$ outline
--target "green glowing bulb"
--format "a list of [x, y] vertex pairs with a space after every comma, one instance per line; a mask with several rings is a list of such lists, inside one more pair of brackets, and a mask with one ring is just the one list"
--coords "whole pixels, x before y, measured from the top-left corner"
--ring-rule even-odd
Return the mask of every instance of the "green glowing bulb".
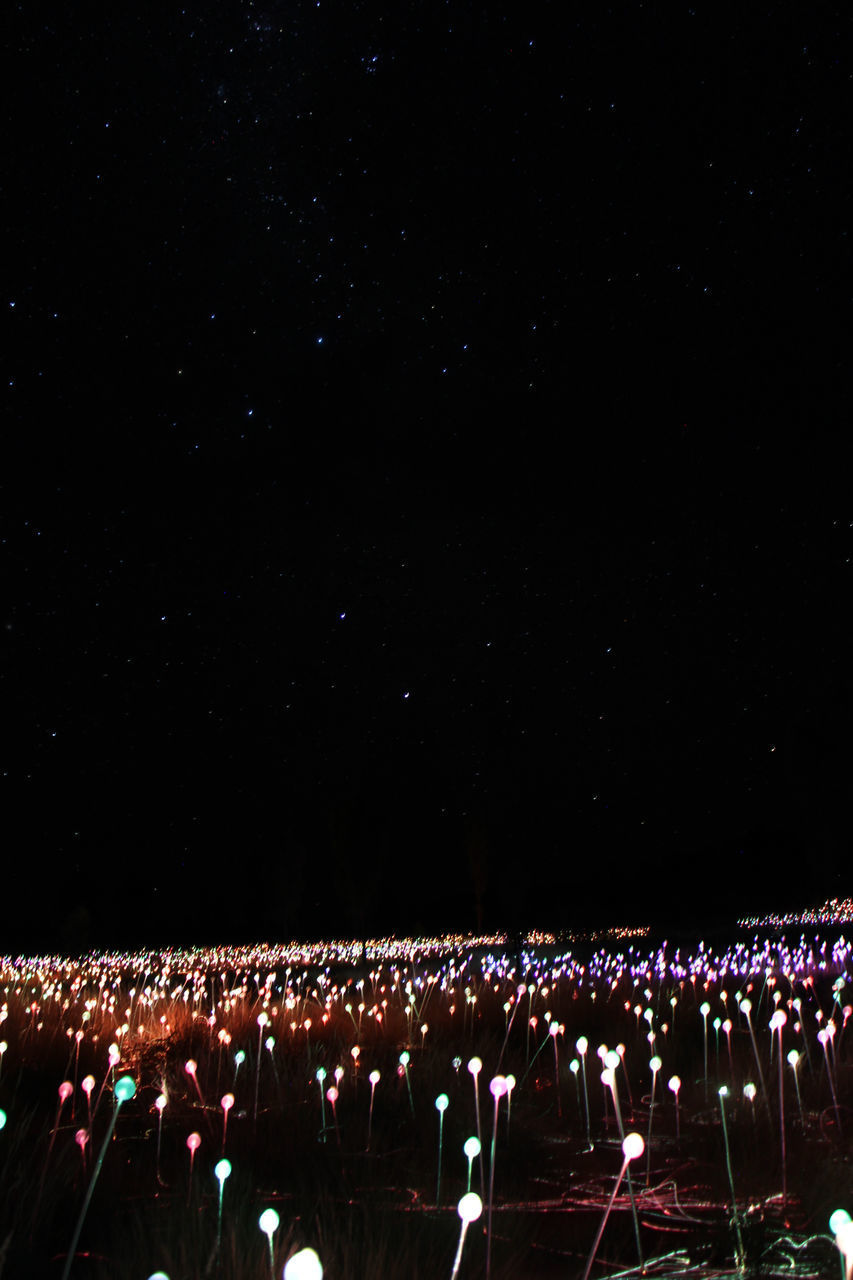
[[128, 1075], [120, 1078], [116, 1083], [114, 1090], [115, 1096], [119, 1103], [132, 1099], [136, 1092], [136, 1084], [132, 1077]]
[[232, 1167], [231, 1162], [226, 1158], [222, 1158], [216, 1165], [214, 1169], [214, 1173], [221, 1185], [230, 1175], [232, 1171]]

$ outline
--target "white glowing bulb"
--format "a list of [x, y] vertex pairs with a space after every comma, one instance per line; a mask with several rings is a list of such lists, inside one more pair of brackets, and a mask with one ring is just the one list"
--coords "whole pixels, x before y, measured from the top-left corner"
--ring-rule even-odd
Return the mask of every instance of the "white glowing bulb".
[[260, 1229], [267, 1235], [271, 1245], [273, 1235], [278, 1228], [280, 1221], [279, 1213], [273, 1208], [267, 1208], [260, 1216], [258, 1221]]
[[317, 1254], [312, 1248], [304, 1248], [290, 1258], [284, 1267], [283, 1280], [322, 1280], [323, 1274], [323, 1267]]
[[459, 1216], [466, 1225], [478, 1219], [482, 1213], [483, 1205], [480, 1196], [473, 1192], [469, 1192], [460, 1199], [457, 1206], [457, 1211]]
[[623, 1154], [628, 1161], [632, 1160], [641, 1156], [645, 1148], [645, 1143], [643, 1137], [638, 1133], [632, 1132], [627, 1134], [622, 1144]]

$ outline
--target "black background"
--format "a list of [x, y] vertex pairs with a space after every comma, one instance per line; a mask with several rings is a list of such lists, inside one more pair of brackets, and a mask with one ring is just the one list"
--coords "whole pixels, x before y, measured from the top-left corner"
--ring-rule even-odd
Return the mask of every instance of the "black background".
[[330, 5], [210, 5], [176, 12], [163, 27], [142, 11], [14, 13], [3, 204], [8, 329], [3, 437], [4, 950], [463, 928], [700, 922], [847, 892], [851, 708], [848, 640], [853, 520], [847, 461], [850, 284], [846, 23], [835, 11], [701, 5]]

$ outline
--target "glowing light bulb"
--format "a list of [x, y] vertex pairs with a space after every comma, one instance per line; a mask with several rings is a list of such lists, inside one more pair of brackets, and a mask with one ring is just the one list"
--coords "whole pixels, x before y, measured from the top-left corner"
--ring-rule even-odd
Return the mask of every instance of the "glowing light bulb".
[[214, 1173], [221, 1187], [232, 1172], [232, 1167], [231, 1163], [226, 1157], [217, 1162], [214, 1168]]
[[459, 1201], [457, 1207], [458, 1214], [462, 1221], [466, 1224], [476, 1220], [481, 1216], [483, 1208], [483, 1204], [479, 1195], [474, 1192], [468, 1192]]
[[278, 1228], [280, 1221], [279, 1213], [272, 1206], [263, 1211], [258, 1220], [259, 1226], [263, 1233], [267, 1235], [271, 1248], [272, 1246], [272, 1236]]
[[445, 1111], [449, 1105], [449, 1099], [447, 1094], [443, 1093], [436, 1097], [435, 1104], [436, 1109], [441, 1113]]
[[475, 1056], [470, 1059], [467, 1065], [468, 1069], [472, 1076], [477, 1077], [482, 1069], [483, 1065], [482, 1060], [478, 1057]]
[[638, 1132], [632, 1132], [627, 1134], [622, 1143], [623, 1154], [628, 1161], [635, 1159], [642, 1155], [645, 1148], [645, 1143], [643, 1138]]
[[116, 1083], [114, 1090], [115, 1097], [120, 1104], [133, 1098], [136, 1092], [136, 1084], [132, 1077], [128, 1075], [120, 1078]]
[[292, 1256], [286, 1264], [283, 1273], [283, 1280], [322, 1280], [323, 1274], [323, 1267], [317, 1254], [312, 1248], [304, 1248]]

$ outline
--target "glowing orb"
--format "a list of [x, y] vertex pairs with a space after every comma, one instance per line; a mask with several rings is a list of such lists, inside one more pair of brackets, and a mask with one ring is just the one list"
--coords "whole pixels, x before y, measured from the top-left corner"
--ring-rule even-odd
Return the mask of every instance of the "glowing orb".
[[457, 1206], [457, 1211], [463, 1222], [467, 1224], [478, 1219], [482, 1215], [483, 1205], [480, 1196], [473, 1192], [469, 1192], [460, 1199]]
[[323, 1267], [317, 1254], [312, 1248], [304, 1248], [290, 1258], [284, 1267], [283, 1280], [322, 1280], [323, 1274]]

